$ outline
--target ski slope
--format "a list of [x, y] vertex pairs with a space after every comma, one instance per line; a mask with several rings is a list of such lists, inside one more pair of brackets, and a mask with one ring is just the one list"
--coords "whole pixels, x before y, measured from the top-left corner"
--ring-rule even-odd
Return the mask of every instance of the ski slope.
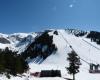
[[[53, 39], [54, 45], [55, 43], [58, 49], [58, 51], [54, 54], [53, 54], [46, 59], [43, 63], [38, 66], [38, 63], [36, 69], [35, 69], [36, 71], [47, 70], [56, 69], [60, 69], [62, 73], [62, 77], [68, 78], [72, 78], [72, 76], [68, 74], [65, 68], [66, 67], [68, 66], [68, 61], [66, 60], [68, 56], [67, 55], [70, 51], [71, 53], [71, 50], [74, 49], [74, 51], [78, 54], [81, 59], [81, 62], [82, 64], [80, 68], [80, 72], [77, 74], [76, 75], [76, 80], [100, 80], [100, 74], [96, 73], [98, 74], [93, 74], [89, 73], [89, 63], [100, 64], [100, 50], [99, 50], [95, 47], [99, 46], [88, 40], [84, 37], [77, 37], [71, 34], [69, 34], [64, 30], [58, 30], [59, 35], [54, 35], [53, 32], [48, 33], [51, 35], [53, 35]], [[35, 66], [31, 63], [30, 67], [32, 67], [32, 65]], [[86, 40], [87, 41], [89, 42], [87, 44]], [[71, 45], [72, 47], [72, 49], [70, 47]], [[94, 45], [89, 45], [92, 44]], [[84, 41], [85, 39], [86, 41]], [[34, 69], [32, 70], [34, 71]], [[84, 76], [86, 77], [83, 77]]]
[[[66, 40], [68, 42], [65, 42], [69, 44], [70, 47], [70, 44], [75, 51], [80, 57], [81, 58], [85, 60], [85, 61], [82, 60], [81, 59], [82, 64], [80, 69], [80, 73], [77, 74], [76, 77], [77, 75], [76, 80], [100, 80], [99, 76], [100, 74], [92, 74], [88, 73], [89, 67], [89, 65], [85, 62], [86, 60], [89, 64], [90, 63], [100, 64], [100, 60], [99, 62], [100, 58], [100, 50], [99, 50], [93, 46], [83, 41], [83, 38], [85, 37], [75, 37], [74, 35], [70, 35], [65, 32], [66, 31], [61, 30], [59, 31]], [[83, 74], [85, 76], [83, 79]], [[90, 41], [89, 43], [91, 43]]]
[[[59, 29], [60, 30], [56, 30], [58, 31], [58, 35], [53, 34], [54, 30], [51, 32], [49, 32], [49, 35], [53, 35], [53, 42], [57, 47], [58, 48], [56, 53], [54, 53], [48, 57], [42, 62], [42, 59], [39, 58], [39, 56], [34, 59], [30, 60], [29, 62], [29, 66], [30, 68], [29, 73], [25, 73], [26, 75], [27, 76], [20, 77], [14, 77], [12, 76], [10, 80], [19, 80], [17, 79], [22, 80], [66, 80], [63, 78], [72, 78], [72, 76], [68, 74], [67, 69], [66, 71], [65, 67], [68, 67], [69, 63], [67, 60], [68, 55], [67, 54], [72, 51], [72, 49], [78, 54], [81, 59], [82, 66], [81, 64], [80, 68], [80, 72], [77, 74], [76, 75], [76, 80], [100, 80], [100, 75], [99, 73], [95, 74], [93, 74], [89, 73], [89, 63], [100, 64], [100, 45], [98, 45], [93, 42], [92, 42], [88, 39], [83, 36], [84, 37], [77, 37], [72, 34], [69, 34], [67, 31]], [[52, 77], [48, 78], [44, 77], [45, 78], [37, 78], [29, 75], [30, 73], [36, 72], [40, 72], [42, 70], [53, 70], [51, 69], [57, 70], [61, 70], [62, 76], [61, 78], [57, 77], [53, 78]], [[0, 77], [0, 80], [9, 80], [3, 76], [4, 77]], [[72, 47], [72, 48], [70, 47], [71, 45]], [[29, 76], [28, 78], [28, 74]]]

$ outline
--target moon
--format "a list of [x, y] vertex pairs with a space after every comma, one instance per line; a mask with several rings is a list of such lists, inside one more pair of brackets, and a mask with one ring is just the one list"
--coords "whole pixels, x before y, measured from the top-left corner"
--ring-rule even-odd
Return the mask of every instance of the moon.
[[72, 4], [69, 5], [70, 9], [71, 8], [75, 6]]
[[70, 6], [68, 7], [73, 8], [75, 3], [76, 3], [76, 0], [72, 0], [71, 4], [68, 5]]

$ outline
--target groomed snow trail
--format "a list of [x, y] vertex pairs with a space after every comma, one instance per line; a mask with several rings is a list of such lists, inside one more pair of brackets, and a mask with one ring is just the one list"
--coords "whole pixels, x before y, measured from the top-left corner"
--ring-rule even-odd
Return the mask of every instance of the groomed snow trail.
[[[99, 50], [93, 46], [88, 44], [88, 43], [84, 42], [82, 37], [75, 37], [75, 36], [70, 34], [70, 35], [66, 32], [63, 30], [58, 31], [62, 34], [65, 39], [66, 39], [67, 43], [69, 43], [69, 46], [70, 44], [75, 51], [80, 57], [81, 58], [88, 62], [89, 63], [100, 64], [100, 50]], [[99, 78], [100, 74], [90, 74], [88, 70], [89, 70], [89, 64], [85, 63], [87, 62], [81, 61], [82, 63], [80, 70], [80, 73], [77, 74], [76, 77], [77, 75], [76, 80], [100, 80], [100, 76]], [[88, 42], [90, 43], [92, 42]]]

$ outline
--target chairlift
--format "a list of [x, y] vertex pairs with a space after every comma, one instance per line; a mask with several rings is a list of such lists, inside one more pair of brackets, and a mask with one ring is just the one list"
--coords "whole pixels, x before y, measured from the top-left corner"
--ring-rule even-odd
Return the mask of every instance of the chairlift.
[[99, 70], [100, 66], [99, 64], [96, 64], [90, 63], [90, 68], [89, 73], [100, 73], [100, 68]]

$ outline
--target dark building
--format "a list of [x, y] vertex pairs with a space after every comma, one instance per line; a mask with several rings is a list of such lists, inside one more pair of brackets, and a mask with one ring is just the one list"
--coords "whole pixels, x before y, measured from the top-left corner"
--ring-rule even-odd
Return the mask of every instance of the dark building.
[[59, 70], [42, 70], [40, 74], [40, 77], [61, 77], [61, 71]]

